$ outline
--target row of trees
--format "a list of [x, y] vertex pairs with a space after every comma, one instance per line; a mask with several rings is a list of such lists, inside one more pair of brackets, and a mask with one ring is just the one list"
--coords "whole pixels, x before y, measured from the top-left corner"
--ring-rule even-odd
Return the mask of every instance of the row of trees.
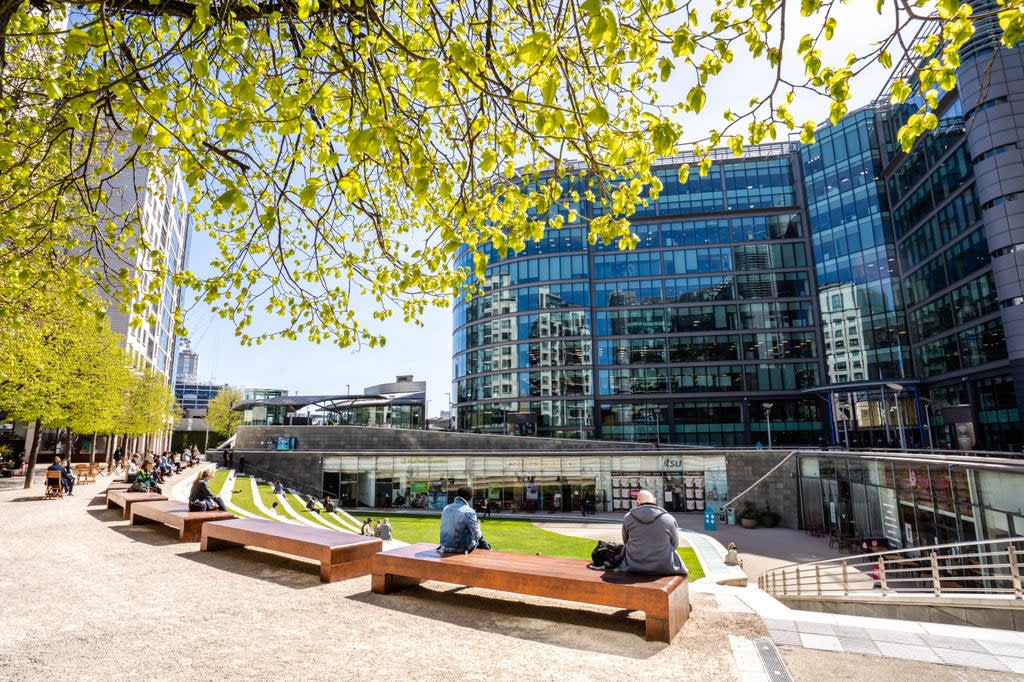
[[[33, 432], [27, 458], [25, 488], [32, 484], [32, 469], [38, 457], [40, 429], [44, 427], [65, 428], [69, 447], [72, 434], [142, 436], [165, 432], [176, 410], [174, 399], [164, 377], [150, 370], [133, 370], [128, 354], [120, 347], [118, 335], [111, 331], [100, 301], [94, 298], [62, 295], [40, 288], [34, 290], [22, 288], [20, 300], [5, 300], [11, 314], [0, 328], [0, 412], [6, 413], [6, 420], [31, 422]], [[0, 285], [0, 297], [9, 290]], [[108, 454], [113, 440], [108, 439]]]

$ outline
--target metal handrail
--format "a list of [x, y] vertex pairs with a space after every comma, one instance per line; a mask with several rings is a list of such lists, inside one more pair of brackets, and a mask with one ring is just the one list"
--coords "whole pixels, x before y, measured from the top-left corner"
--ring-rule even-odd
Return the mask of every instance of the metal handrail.
[[1024, 572], [1024, 536], [994, 540], [972, 541], [867, 553], [849, 557], [790, 564], [764, 572], [758, 578], [758, 587], [777, 597], [813, 596], [818, 597], [840, 596], [844, 597], [929, 595], [935, 597], [992, 595], [1024, 599], [1021, 576]]

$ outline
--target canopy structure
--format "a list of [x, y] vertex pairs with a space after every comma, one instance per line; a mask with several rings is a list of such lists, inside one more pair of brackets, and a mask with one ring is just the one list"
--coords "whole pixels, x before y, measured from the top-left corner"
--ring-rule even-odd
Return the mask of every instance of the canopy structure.
[[336, 411], [360, 408], [393, 405], [417, 405], [425, 402], [425, 391], [393, 394], [319, 395], [291, 395], [262, 399], [241, 401], [231, 407], [236, 411], [243, 411], [257, 406], [272, 407], [283, 407], [290, 411], [297, 411], [311, 406], [330, 411]]

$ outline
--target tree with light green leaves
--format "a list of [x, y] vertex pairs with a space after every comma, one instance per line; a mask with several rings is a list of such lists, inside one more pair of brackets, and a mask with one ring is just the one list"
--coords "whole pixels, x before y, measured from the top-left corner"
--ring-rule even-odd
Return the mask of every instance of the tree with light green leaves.
[[221, 433], [228, 437], [234, 435], [243, 420], [243, 413], [232, 410], [232, 406], [242, 401], [243, 395], [239, 389], [230, 386], [226, 386], [217, 393], [208, 403], [206, 419], [211, 431]]
[[155, 435], [168, 431], [173, 425], [173, 420], [178, 412], [177, 404], [165, 377], [152, 370], [147, 369], [140, 371], [134, 371], [122, 394], [121, 411], [115, 423], [116, 432], [132, 436], [148, 436]]
[[[744, 148], [799, 130], [802, 141], [811, 141], [818, 119], [843, 117], [862, 72], [876, 62], [888, 68], [908, 55], [920, 67], [890, 87], [894, 103], [919, 93], [923, 102], [900, 132], [904, 148], [937, 123], [935, 110], [943, 93], [955, 88], [959, 51], [983, 22], [997, 22], [1003, 50], [1018, 44], [1024, 34], [1023, 0], [976, 3], [879, 0], [863, 3], [863, 16], [877, 25], [877, 42], [834, 59], [829, 48], [842, 34], [836, 0], [689, 0], [569, 0], [561, 2], [306, 0], [259, 2], [252, 0], [84, 0], [72, 6], [60, 0], [0, 0], [0, 278], [19, 291], [40, 281], [75, 292], [92, 283], [116, 289], [127, 299], [143, 288], [137, 312], [156, 298], [163, 271], [158, 245], [147, 242], [135, 214], [112, 220], [101, 211], [114, 179], [140, 165], [166, 172], [179, 169], [190, 191], [194, 226], [214, 237], [219, 249], [209, 276], [188, 272], [174, 277], [234, 324], [244, 344], [278, 336], [375, 345], [384, 341], [352, 307], [362, 297], [377, 302], [373, 318], [415, 320], [427, 305], [441, 305], [484, 273], [487, 244], [502, 254], [519, 250], [548, 230], [583, 221], [574, 208], [585, 198], [603, 209], [588, 225], [590, 240], [634, 246], [628, 218], [662, 189], [650, 166], [658, 158], [684, 150], [696, 152], [695, 171], [706, 174], [712, 147]], [[751, 96], [741, 107], [719, 108], [720, 125], [688, 131], [682, 121], [714, 106], [714, 83], [735, 78]], [[796, 99], [820, 98], [820, 117], [799, 121], [793, 113]], [[152, 278], [117, 264], [142, 253], [154, 260]], [[461, 246], [469, 250], [471, 266], [458, 268], [452, 257]], [[263, 312], [281, 319], [276, 329], [253, 324]], [[679, 166], [682, 181], [692, 169]]]
[[90, 300], [87, 307], [79, 305], [77, 296], [68, 300], [39, 289], [24, 301], [7, 325], [0, 325], [0, 408], [10, 420], [30, 422], [33, 426], [32, 450], [27, 453], [26, 488], [32, 485], [32, 473], [39, 449], [41, 427], [66, 428], [66, 439], [70, 444], [72, 431], [88, 434], [113, 434], [116, 419], [121, 408], [121, 395], [131, 378], [127, 356], [119, 344], [119, 337], [111, 331], [105, 317], [92, 312], [102, 306]]

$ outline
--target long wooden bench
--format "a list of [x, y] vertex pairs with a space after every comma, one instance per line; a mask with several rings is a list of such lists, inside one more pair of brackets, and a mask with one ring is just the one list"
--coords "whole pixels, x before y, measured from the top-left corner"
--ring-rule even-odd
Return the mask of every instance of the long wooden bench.
[[354, 534], [255, 518], [238, 518], [226, 521], [214, 521], [203, 524], [201, 536], [201, 551], [210, 551], [236, 546], [256, 547], [314, 560], [320, 561], [320, 578], [322, 582], [331, 582], [369, 574], [373, 556], [382, 549], [383, 543], [379, 538], [372, 538]]
[[480, 550], [469, 554], [443, 554], [431, 543], [420, 543], [376, 554], [372, 564], [372, 592], [386, 594], [427, 580], [641, 611], [645, 612], [647, 640], [669, 643], [689, 618], [688, 582], [684, 576], [646, 576], [587, 569], [587, 561], [563, 558], [514, 554], [505, 552]]
[[147, 492], [143, 493], [137, 492], [131, 492], [127, 488], [123, 489], [113, 490], [108, 489], [107, 496], [107, 508], [121, 507], [123, 510], [123, 519], [130, 519], [132, 505], [139, 502], [163, 501], [168, 499], [165, 495]]
[[178, 530], [180, 540], [184, 542], [199, 542], [201, 538], [201, 531], [203, 524], [213, 521], [227, 520], [235, 518], [233, 513], [218, 510], [197, 512], [190, 511], [187, 503], [172, 500], [140, 502], [131, 505], [131, 521], [132, 525], [151, 523], [161, 523]]

